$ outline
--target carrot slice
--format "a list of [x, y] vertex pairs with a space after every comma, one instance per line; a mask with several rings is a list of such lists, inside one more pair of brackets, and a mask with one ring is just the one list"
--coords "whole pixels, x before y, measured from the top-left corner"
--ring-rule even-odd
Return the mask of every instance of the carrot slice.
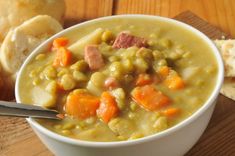
[[164, 66], [160, 68], [158, 72], [158, 73], [162, 78], [166, 78], [169, 74], [170, 72], [170, 68], [168, 66]]
[[167, 117], [171, 118], [179, 115], [181, 111], [179, 108], [169, 108], [167, 109], [162, 112], [164, 116], [165, 115]]
[[68, 39], [64, 37], [60, 37], [60, 38], [55, 39], [52, 44], [53, 48], [57, 49], [61, 47], [63, 47], [67, 45], [69, 41]]
[[74, 91], [68, 95], [65, 106], [65, 111], [67, 114], [72, 116], [78, 118], [84, 119], [89, 117], [94, 116], [96, 115], [96, 111], [99, 106], [100, 101], [98, 97], [94, 96], [87, 92], [80, 92]]
[[149, 74], [139, 74], [137, 80], [136, 79], [136, 84], [137, 86], [141, 86], [149, 84], [152, 82], [152, 79], [151, 79]]
[[72, 55], [70, 51], [64, 47], [60, 47], [56, 52], [56, 56], [54, 60], [53, 65], [54, 67], [58, 67], [60, 66], [64, 67], [70, 64], [71, 63]]
[[115, 100], [115, 97], [112, 96], [111, 93], [110, 93], [106, 91], [107, 92], [103, 92], [101, 96], [101, 102], [99, 108], [97, 110], [97, 115], [103, 122], [108, 123], [113, 117], [117, 116], [119, 110], [117, 104]]
[[185, 87], [185, 84], [182, 78], [178, 75], [173, 75], [168, 77], [164, 80], [163, 84], [164, 83], [168, 88], [175, 90], [181, 89]]
[[148, 110], [153, 111], [158, 110], [170, 104], [170, 99], [165, 95], [161, 92], [157, 90], [151, 85], [144, 85], [146, 86], [138, 87], [137, 87], [133, 90], [132, 95], [133, 100], [135, 101], [141, 106]]

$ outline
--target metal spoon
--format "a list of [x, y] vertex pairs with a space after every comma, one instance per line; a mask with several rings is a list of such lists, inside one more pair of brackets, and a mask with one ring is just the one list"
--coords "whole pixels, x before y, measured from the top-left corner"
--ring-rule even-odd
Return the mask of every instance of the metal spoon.
[[38, 106], [32, 105], [24, 104], [13, 102], [0, 101], [0, 116], [8, 116], [23, 117], [27, 118], [28, 117], [38, 118], [55, 119], [59, 120], [63, 118], [63, 115], [58, 112], [55, 110], [46, 109]]

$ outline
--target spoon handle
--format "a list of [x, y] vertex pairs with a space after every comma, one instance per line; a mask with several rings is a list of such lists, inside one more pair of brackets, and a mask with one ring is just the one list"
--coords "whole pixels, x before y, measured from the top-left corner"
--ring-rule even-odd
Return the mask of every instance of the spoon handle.
[[0, 101], [0, 115], [5, 116], [26, 117], [25, 118], [29, 117], [38, 118], [56, 119], [61, 119], [59, 114], [60, 113], [54, 110], [51, 110], [43, 108], [38, 106], [32, 105], [24, 104], [13, 102]]

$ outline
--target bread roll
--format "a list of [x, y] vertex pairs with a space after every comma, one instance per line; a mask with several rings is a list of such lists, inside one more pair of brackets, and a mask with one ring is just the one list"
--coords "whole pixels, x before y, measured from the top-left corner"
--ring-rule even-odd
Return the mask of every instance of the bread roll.
[[48, 15], [54, 18], [60, 22], [62, 25], [63, 23], [63, 17], [65, 10], [65, 5], [64, 0], [0, 0], [0, 42], [3, 42], [4, 39], [10, 29], [15, 27], [21, 24], [25, 21], [35, 16], [40, 15]]
[[4, 41], [1, 47], [0, 54], [0, 61], [4, 72], [4, 76], [15, 81], [15, 76], [21, 66], [23, 62], [30, 53], [41, 43], [54, 34], [62, 30], [62, 26], [53, 18], [49, 16], [45, 15], [39, 15], [35, 17], [30, 19], [14, 29], [10, 31], [9, 32], [4, 40]]

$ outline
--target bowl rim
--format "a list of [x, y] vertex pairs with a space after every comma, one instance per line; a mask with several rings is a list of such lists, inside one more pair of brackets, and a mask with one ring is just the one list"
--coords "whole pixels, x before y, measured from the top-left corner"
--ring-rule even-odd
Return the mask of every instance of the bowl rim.
[[80, 146], [91, 147], [97, 147], [101, 148], [114, 147], [128, 146], [148, 142], [153, 141], [171, 134], [190, 124], [206, 111], [216, 100], [219, 94], [219, 91], [222, 85], [223, 80], [224, 76], [224, 68], [222, 59], [221, 55], [213, 42], [204, 34], [198, 30], [187, 24], [176, 20], [164, 17], [150, 15], [130, 14], [126, 14], [122, 15], [116, 15], [103, 17], [84, 22], [75, 25], [66, 29], [65, 29], [58, 33], [54, 35], [39, 45], [28, 57], [24, 62], [19, 71], [16, 81], [15, 89], [16, 101], [20, 103], [19, 88], [19, 82], [22, 72], [25, 67], [32, 59], [35, 55], [41, 52], [44, 48], [50, 44], [52, 40], [61, 36], [73, 30], [88, 24], [94, 23], [97, 21], [107, 20], [119, 18], [143, 18], [154, 19], [168, 23], [175, 24], [193, 33], [204, 40], [208, 45], [211, 50], [212, 51], [218, 65], [218, 72], [217, 76], [216, 85], [205, 103], [195, 112], [189, 117], [172, 127], [161, 132], [138, 139], [134, 140], [117, 141], [109, 142], [100, 142], [81, 140], [70, 138], [56, 133], [44, 127], [37, 122], [32, 118], [27, 118], [27, 120], [31, 126], [35, 127], [36, 130], [45, 135], [58, 141]]

